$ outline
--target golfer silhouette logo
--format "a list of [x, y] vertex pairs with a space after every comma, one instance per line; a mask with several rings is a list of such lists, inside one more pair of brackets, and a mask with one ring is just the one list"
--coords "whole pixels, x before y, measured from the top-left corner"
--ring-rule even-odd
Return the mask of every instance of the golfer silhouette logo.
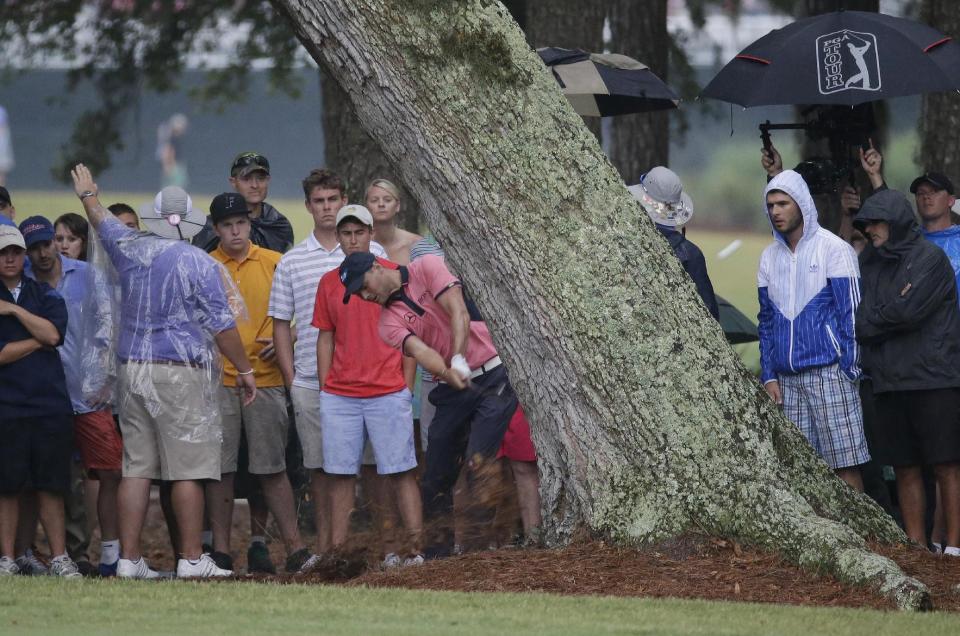
[[816, 42], [820, 94], [826, 95], [848, 90], [880, 91], [881, 87], [881, 80], [876, 36], [874, 34], [843, 30], [819, 37]]

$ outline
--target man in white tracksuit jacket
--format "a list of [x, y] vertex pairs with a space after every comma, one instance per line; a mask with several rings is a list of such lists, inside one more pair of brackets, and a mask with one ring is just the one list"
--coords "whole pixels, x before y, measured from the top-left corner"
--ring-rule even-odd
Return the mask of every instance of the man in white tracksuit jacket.
[[764, 201], [775, 241], [762, 252], [758, 273], [761, 380], [772, 399], [783, 406], [785, 414], [798, 426], [813, 448], [839, 476], [856, 489], [863, 490], [859, 466], [870, 459], [863, 430], [862, 413], [857, 384], [860, 374], [854, 328], [856, 310], [860, 296], [857, 256], [851, 246], [819, 225], [815, 206], [806, 183], [796, 171], [786, 170], [774, 177], [765, 188]]

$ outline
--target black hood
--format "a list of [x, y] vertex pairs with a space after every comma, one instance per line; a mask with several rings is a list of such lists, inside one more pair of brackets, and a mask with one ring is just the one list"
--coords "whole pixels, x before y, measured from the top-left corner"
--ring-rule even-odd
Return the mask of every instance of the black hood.
[[922, 237], [912, 208], [906, 196], [899, 191], [886, 189], [876, 192], [864, 201], [854, 220], [854, 226], [862, 232], [868, 222], [884, 221], [889, 225], [890, 233], [888, 240], [877, 250], [880, 254], [898, 257], [910, 249], [911, 245]]

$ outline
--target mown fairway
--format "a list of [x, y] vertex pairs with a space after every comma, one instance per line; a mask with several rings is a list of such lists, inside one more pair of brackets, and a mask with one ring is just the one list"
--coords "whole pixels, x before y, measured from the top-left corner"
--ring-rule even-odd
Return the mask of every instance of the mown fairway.
[[769, 635], [846, 634], [952, 636], [960, 632], [960, 617], [949, 614], [912, 614], [872, 611], [693, 601], [554, 596], [542, 594], [478, 594], [232, 582], [227, 583], [76, 581], [18, 577], [0, 581], [0, 633], [75, 634], [274, 634], [383, 634], [391, 636], [438, 634], [546, 634], [553, 636], [570, 634]]

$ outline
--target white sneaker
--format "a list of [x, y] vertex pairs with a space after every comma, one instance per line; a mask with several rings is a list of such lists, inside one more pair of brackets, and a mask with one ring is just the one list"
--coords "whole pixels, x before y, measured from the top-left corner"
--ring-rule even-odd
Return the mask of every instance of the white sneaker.
[[408, 557], [403, 561], [403, 567], [418, 566], [422, 566], [425, 562], [424, 556], [421, 554], [416, 554], [416, 555]]
[[15, 559], [21, 574], [29, 576], [44, 576], [50, 574], [46, 565], [36, 557], [32, 550], [28, 550], [25, 554]]
[[21, 570], [15, 560], [9, 558], [4, 556], [5, 557], [0, 557], [0, 577], [17, 575]]
[[177, 567], [177, 578], [199, 578], [228, 577], [233, 576], [233, 571], [219, 568], [208, 554], [203, 554], [196, 563], [192, 563], [190, 560], [182, 558], [178, 560]]
[[76, 564], [69, 556], [63, 556], [52, 559], [49, 569], [50, 575], [69, 579], [75, 579], [82, 578], [82, 574], [80, 573]]
[[311, 554], [310, 556], [297, 571], [297, 574], [307, 574], [311, 572], [321, 561], [321, 556], [316, 554]]
[[386, 555], [381, 565], [381, 569], [386, 570], [396, 568], [401, 566], [402, 562], [399, 556], [395, 553], [390, 552]]
[[117, 564], [116, 576], [119, 578], [140, 579], [155, 579], [160, 577], [159, 573], [149, 567], [145, 559], [141, 556], [140, 558], [134, 561], [128, 559], [120, 558]]

